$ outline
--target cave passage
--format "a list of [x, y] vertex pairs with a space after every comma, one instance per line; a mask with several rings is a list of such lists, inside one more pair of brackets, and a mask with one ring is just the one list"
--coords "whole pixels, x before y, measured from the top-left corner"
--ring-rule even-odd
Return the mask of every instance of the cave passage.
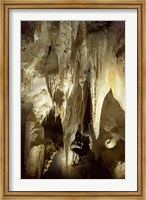
[[[48, 120], [44, 120], [43, 124], [45, 135], [45, 144], [46, 146], [45, 153], [44, 170], [42, 176], [43, 179], [104, 179], [112, 179], [114, 178], [111, 173], [111, 168], [115, 167], [117, 159], [118, 160], [124, 163], [125, 159], [125, 142], [120, 138], [117, 142], [116, 146], [110, 149], [105, 147], [105, 143], [108, 139], [112, 139], [112, 132], [116, 132], [121, 124], [123, 126], [121, 117], [125, 118], [124, 117], [124, 111], [120, 107], [119, 103], [115, 100], [111, 91], [110, 91], [105, 98], [102, 110], [101, 116], [100, 135], [98, 140], [100, 148], [101, 153], [98, 159], [96, 161], [92, 149], [92, 139], [90, 133], [89, 126], [91, 118], [91, 99], [90, 95], [88, 95], [86, 108], [84, 116], [83, 131], [82, 135], [80, 132], [80, 127], [76, 134], [76, 140], [78, 144], [73, 141], [73, 146], [75, 154], [75, 159], [71, 166], [65, 167], [63, 162], [60, 162], [64, 159], [63, 150], [64, 143], [63, 138], [63, 132], [60, 117], [55, 118], [52, 112], [47, 119]], [[116, 113], [120, 115], [120, 125], [115, 123], [117, 116], [115, 113], [111, 114], [112, 109], [116, 110]], [[79, 148], [79, 140], [82, 144], [82, 149]], [[109, 123], [109, 130], [107, 130], [107, 123]]]
[[[44, 137], [45, 151], [43, 167], [42, 173], [40, 178], [45, 179], [111, 179], [115, 178], [112, 173], [111, 174], [112, 169], [116, 167], [117, 163], [121, 164], [125, 163], [125, 140], [124, 142], [125, 134], [125, 113], [120, 106], [117, 100], [113, 96], [111, 89], [106, 96], [103, 103], [101, 115], [100, 126], [100, 134], [97, 143], [99, 147], [100, 154], [98, 159], [96, 161], [93, 151], [93, 144], [90, 127], [91, 119], [92, 108], [90, 92], [88, 94], [86, 103], [86, 107], [84, 115], [83, 126], [83, 132], [81, 135], [81, 128], [80, 124], [79, 127], [75, 137], [74, 137], [72, 142], [75, 147], [73, 147], [72, 152], [76, 152], [72, 154], [72, 159], [73, 161], [71, 165], [66, 167], [64, 162], [66, 158], [63, 151], [64, 145], [64, 135], [62, 126], [60, 116], [55, 118], [53, 110], [42, 122], [42, 126], [44, 130]], [[78, 149], [79, 145], [73, 142], [76, 140], [78, 142], [82, 143], [81, 148], [82, 149]], [[24, 158], [23, 149], [22, 151], [22, 166], [24, 166], [23, 160]], [[26, 178], [24, 172], [24, 168], [23, 171], [22, 178]], [[22, 130], [23, 132], [24, 127], [23, 125]], [[113, 146], [110, 147], [111, 142]], [[35, 145], [36, 142], [32, 144]], [[24, 145], [21, 146], [24, 148]], [[124, 177], [122, 174], [122, 178]]]
[[[60, 118], [59, 115], [56, 119], [54, 116], [54, 113], [52, 112], [47, 119], [47, 120], [45, 119], [42, 124], [44, 128], [44, 133], [45, 147], [45, 151], [44, 164], [42, 178], [50, 178], [49, 175], [48, 171], [52, 162], [52, 161], [57, 153], [58, 153], [60, 149], [62, 149], [64, 145], [63, 138], [63, 132]], [[56, 167], [56, 166], [54, 166], [53, 168], [55, 171]]]
[[54, 116], [54, 113], [51, 113], [47, 119], [43, 121], [42, 126], [44, 127], [44, 131], [45, 135], [44, 136], [46, 143], [47, 146], [47, 142], [52, 142], [56, 150], [60, 150], [58, 149], [63, 148], [63, 133], [60, 117], [59, 115], [56, 119]]

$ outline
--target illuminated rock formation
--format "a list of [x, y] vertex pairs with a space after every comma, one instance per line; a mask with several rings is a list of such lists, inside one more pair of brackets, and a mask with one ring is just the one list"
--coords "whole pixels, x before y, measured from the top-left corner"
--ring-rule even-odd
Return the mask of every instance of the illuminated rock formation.
[[[36, 177], [40, 178], [42, 173], [46, 146], [46, 137], [44, 131], [44, 124], [52, 113], [56, 121], [59, 117], [63, 135], [59, 142], [54, 141], [53, 145], [57, 145], [62, 140], [63, 144], [62, 146], [65, 157], [64, 166], [71, 165], [71, 157], [72, 153], [70, 149], [70, 145], [74, 138], [77, 131], [84, 132], [88, 132], [92, 139], [92, 149], [97, 160], [102, 155], [104, 160], [106, 157], [106, 153], [102, 153], [103, 145], [105, 149], [111, 141], [111, 148], [115, 147], [117, 142], [120, 140], [124, 141], [125, 124], [124, 121], [125, 99], [125, 49], [124, 22], [79, 22], [75, 21], [49, 22], [22, 22], [22, 31], [21, 82], [21, 94], [23, 113], [23, 122], [22, 126], [25, 127], [25, 148], [24, 152], [25, 162], [25, 171], [29, 177]], [[102, 141], [102, 132], [107, 132], [108, 137]], [[118, 176], [117, 167], [114, 176]], [[56, 154], [52, 154], [51, 161]], [[110, 108], [107, 113], [106, 107]], [[58, 150], [56, 146], [54, 152]], [[119, 162], [123, 160], [115, 160]]]

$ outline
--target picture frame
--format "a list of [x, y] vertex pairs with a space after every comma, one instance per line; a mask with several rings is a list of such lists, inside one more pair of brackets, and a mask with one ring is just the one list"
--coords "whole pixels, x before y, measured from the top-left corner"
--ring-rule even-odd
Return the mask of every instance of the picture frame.
[[[0, 153], [0, 177], [1, 181], [0, 186], [0, 195], [1, 199], [68, 199], [111, 199], [146, 199], [146, 186], [145, 182], [146, 178], [145, 170], [146, 166], [146, 160], [145, 147], [146, 143], [145, 130], [145, 96], [146, 94], [144, 89], [145, 83], [145, 66], [146, 62], [145, 55], [146, 38], [145, 29], [145, 1], [138, 1], [134, 0], [130, 1], [108, 1], [110, 0], [98, 1], [94, 0], [90, 1], [84, 0], [86, 1], [68, 1], [62, 0], [49, 1], [45, 0], [41, 1], [35, 0], [36, 1], [30, 0], [23, 1], [17, 0], [2, 0], [0, 4], [1, 16], [1, 22], [0, 26], [2, 30], [0, 34], [1, 54], [1, 66], [0, 70], [1, 78], [1, 85], [0, 83], [1, 91], [0, 105], [1, 111], [1, 137], [0, 144], [1, 148]], [[38, 192], [30, 191], [25, 192], [21, 191], [9, 191], [9, 142], [10, 144], [9, 137], [9, 86], [9, 33], [9, 9], [22, 9], [39, 9], [47, 8], [52, 9], [56, 8], [59, 9], [63, 8], [67, 9], [71, 8], [84, 9], [82, 8], [92, 9], [96, 8], [101, 9], [137, 9], [138, 25], [137, 30], [138, 48], [137, 52], [138, 60], [137, 62], [138, 66], [138, 83], [137, 81], [138, 89], [137, 98], [138, 102], [137, 113], [138, 118], [137, 141], [137, 158], [138, 171], [137, 169], [138, 177], [137, 179], [138, 185], [137, 191], [119, 191], [109, 192], [103, 191], [99, 192], [99, 191], [92, 192], [84, 191], [79, 192], [77, 191], [69, 192], [65, 191], [59, 192], [53, 192], [49, 191], [45, 192], [37, 191]]]

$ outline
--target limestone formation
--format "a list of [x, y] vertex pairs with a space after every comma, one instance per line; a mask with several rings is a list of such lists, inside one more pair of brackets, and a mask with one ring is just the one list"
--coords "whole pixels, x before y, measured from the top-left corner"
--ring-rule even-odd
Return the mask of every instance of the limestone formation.
[[[80, 131], [82, 134], [86, 132], [91, 138], [92, 151], [94, 152], [95, 160], [101, 158], [114, 178], [123, 178], [125, 171], [125, 162], [124, 157], [125, 149], [124, 145], [125, 139], [125, 25], [123, 21], [108, 22], [92, 21], [94, 22], [78, 21], [44, 21], [40, 22], [22, 22], [21, 27], [21, 90], [22, 126], [26, 128], [23, 132], [25, 140], [24, 143], [24, 171], [25, 177], [34, 178], [41, 178], [44, 170], [46, 170], [44, 163], [49, 166], [54, 157], [57, 152], [62, 152], [64, 160], [63, 164], [66, 171], [71, 164], [71, 158], [72, 154], [70, 147], [77, 131]], [[46, 151], [47, 147], [47, 138], [51, 141], [54, 149], [50, 154]], [[118, 154], [117, 158], [122, 160], [113, 160], [114, 153]], [[122, 173], [118, 171], [123, 164]], [[46, 123], [50, 124], [44, 129]], [[114, 150], [119, 146], [119, 149]]]

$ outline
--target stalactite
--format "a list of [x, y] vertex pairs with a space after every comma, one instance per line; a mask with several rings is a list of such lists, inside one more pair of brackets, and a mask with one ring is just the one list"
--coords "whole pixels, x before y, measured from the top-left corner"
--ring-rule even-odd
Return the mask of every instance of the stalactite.
[[[78, 22], [74, 21], [50, 22], [35, 22], [33, 33], [34, 41], [25, 42], [25, 38], [22, 44], [22, 49], [27, 49], [23, 51], [22, 61], [21, 59], [23, 76], [22, 85], [22, 95], [24, 98], [24, 103], [32, 103], [32, 108], [31, 112], [34, 114], [36, 122], [40, 124], [47, 121], [49, 114], [54, 110], [55, 121], [59, 115], [60, 117], [64, 134], [64, 150], [67, 156], [66, 159], [68, 164], [70, 151], [69, 146], [71, 142], [70, 138], [76, 133], [81, 124], [81, 132], [84, 132], [84, 117], [86, 106], [88, 93], [90, 93], [91, 99], [91, 121], [88, 122], [93, 125], [91, 133], [95, 157], [98, 158], [100, 150], [99, 151], [98, 141], [100, 134], [100, 130], [101, 116], [103, 104], [107, 94], [111, 90], [115, 98], [119, 103], [122, 109], [125, 110], [125, 80], [124, 61], [124, 32], [120, 33], [123, 26], [122, 22], [113, 22], [109, 24], [108, 22]], [[29, 154], [30, 142], [28, 136], [32, 130], [28, 130], [29, 125], [26, 122], [26, 150], [25, 148], [26, 158], [31, 164], [32, 160]], [[35, 147], [30, 151], [30, 155], [39, 148]], [[39, 86], [35, 83], [36, 77], [40, 82], [41, 86]], [[43, 164], [39, 164], [39, 172], [41, 171], [40, 167]], [[42, 88], [40, 90], [36, 89], [38, 87]], [[42, 163], [41, 158], [38, 163]], [[34, 171], [29, 174], [34, 174]], [[41, 152], [38, 156], [44, 152]], [[120, 28], [115, 28], [116, 26]]]

